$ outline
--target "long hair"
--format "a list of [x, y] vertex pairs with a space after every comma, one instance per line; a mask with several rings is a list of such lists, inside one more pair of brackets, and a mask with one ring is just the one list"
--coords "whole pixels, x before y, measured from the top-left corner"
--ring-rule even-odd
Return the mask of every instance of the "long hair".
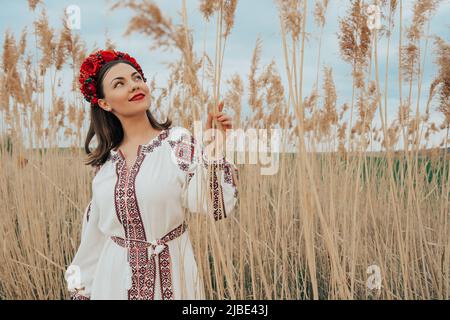
[[[111, 150], [116, 147], [122, 142], [124, 134], [120, 120], [112, 113], [104, 110], [97, 104], [91, 104], [90, 119], [90, 123], [85, 142], [85, 151], [88, 156], [85, 165], [90, 165], [95, 167], [99, 167], [104, 164], [107, 160]], [[102, 67], [97, 76], [97, 82], [96, 87], [99, 98], [104, 98], [104, 94], [102, 82], [107, 71], [113, 66], [118, 63], [126, 63], [133, 66], [129, 61], [119, 59], [109, 62]], [[153, 116], [149, 110], [145, 110], [151, 126], [155, 129], [168, 129], [172, 125], [172, 121], [168, 117], [164, 123], [159, 123]], [[98, 143], [97, 147], [92, 151], [89, 149], [89, 145], [94, 135], [96, 136]]]

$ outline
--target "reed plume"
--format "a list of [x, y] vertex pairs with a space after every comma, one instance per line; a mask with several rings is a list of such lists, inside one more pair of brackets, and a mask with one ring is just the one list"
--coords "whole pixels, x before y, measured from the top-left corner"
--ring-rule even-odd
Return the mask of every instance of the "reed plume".
[[43, 4], [42, 1], [43, 0], [28, 0], [28, 4], [30, 9], [34, 12], [38, 4]]
[[448, 133], [449, 128], [450, 124], [450, 45], [441, 38], [437, 36], [435, 40], [436, 52], [436, 58], [435, 62], [438, 67], [438, 73], [437, 77], [433, 83], [436, 86], [438, 86], [439, 98], [439, 105], [437, 110], [443, 114], [445, 118], [443, 123], [441, 129], [446, 128]]
[[41, 14], [38, 20], [35, 21], [35, 33], [38, 37], [39, 41], [39, 47], [42, 51], [42, 55], [40, 63], [40, 75], [43, 76], [46, 72], [47, 69], [51, 66], [54, 61], [56, 45], [54, 41], [54, 30], [49, 26], [48, 21], [48, 17], [45, 8]]

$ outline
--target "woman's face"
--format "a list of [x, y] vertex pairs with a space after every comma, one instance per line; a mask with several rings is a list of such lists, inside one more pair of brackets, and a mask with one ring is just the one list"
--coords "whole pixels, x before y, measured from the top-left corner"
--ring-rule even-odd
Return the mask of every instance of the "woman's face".
[[99, 106], [106, 110], [111, 112], [116, 115], [129, 116], [144, 112], [150, 107], [150, 93], [148, 87], [137, 70], [130, 65], [125, 63], [118, 63], [109, 69], [106, 73], [102, 81], [103, 86], [104, 98], [98, 100]]

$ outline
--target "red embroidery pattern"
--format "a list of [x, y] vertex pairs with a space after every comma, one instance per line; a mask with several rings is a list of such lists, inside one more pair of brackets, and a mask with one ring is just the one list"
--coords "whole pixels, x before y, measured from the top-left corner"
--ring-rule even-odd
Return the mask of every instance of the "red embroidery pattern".
[[[187, 183], [188, 185], [195, 174], [195, 171], [189, 173], [192, 163], [201, 163], [207, 169], [210, 167], [216, 168], [210, 182], [210, 189], [212, 192], [213, 214], [216, 221], [227, 217], [225, 210], [222, 187], [219, 192], [219, 183], [217, 174], [217, 170], [223, 170], [225, 183], [231, 184], [234, 189], [234, 197], [238, 198], [238, 192], [235, 180], [232, 173], [233, 168], [231, 164], [227, 161], [225, 157], [217, 161], [209, 161], [205, 158], [204, 149], [201, 150], [201, 159], [198, 159], [195, 155], [195, 147], [197, 146], [195, 138], [191, 135], [184, 134], [176, 141], [169, 140], [169, 143], [174, 150], [177, 161], [180, 169], [187, 172]], [[238, 176], [237, 167], [234, 171], [237, 178]], [[221, 198], [223, 211], [219, 205]]]
[[[160, 239], [156, 240], [156, 244], [143, 241], [129, 240], [131, 250], [135, 252], [147, 252], [147, 248], [151, 248], [152, 252], [149, 260], [146, 266], [146, 272], [150, 275], [148, 279], [149, 281], [144, 284], [149, 287], [150, 299], [154, 299], [156, 272], [156, 255], [158, 255], [158, 260], [160, 279], [161, 296], [163, 300], [173, 300], [174, 295], [171, 272], [171, 259], [169, 249], [168, 242], [182, 235], [186, 231], [187, 227], [186, 221], [168, 233]], [[112, 239], [116, 244], [123, 247], [127, 247], [127, 240], [120, 237], [113, 236]], [[132, 287], [132, 294], [137, 294], [140, 292]], [[158, 253], [158, 246], [162, 246], [163, 250]]]
[[216, 160], [210, 160], [205, 159], [204, 151], [202, 149], [202, 161], [204, 168], [208, 169], [208, 165], [213, 165], [219, 170], [223, 170], [227, 163], [226, 159], [224, 156], [222, 159]]
[[224, 168], [224, 179], [225, 183], [231, 184], [234, 189], [234, 198], [238, 198], [238, 194], [239, 196], [237, 185], [234, 177], [232, 173], [233, 173], [233, 169], [237, 180], [239, 180], [239, 173], [238, 168], [233, 168], [230, 163], [226, 162]]
[[225, 166], [230, 165], [228, 161], [227, 163], [225, 156], [221, 159], [217, 160], [207, 160], [203, 149], [201, 151], [201, 155], [196, 155], [195, 151], [195, 147], [197, 147], [197, 143], [195, 138], [191, 135], [184, 134], [176, 141], [170, 140], [169, 142], [170, 146], [174, 149], [174, 153], [177, 160], [179, 166], [181, 170], [185, 171], [189, 171], [192, 164], [202, 163], [205, 168], [208, 168], [208, 165], [215, 165], [217, 169], [223, 170]]
[[[222, 188], [220, 188], [220, 193], [219, 190], [219, 184], [217, 172], [217, 165], [212, 164], [213, 169], [212, 174], [213, 172], [210, 182], [210, 190], [212, 190], [213, 196], [212, 195], [213, 205], [213, 213], [215, 221], [225, 218], [226, 218], [226, 215]], [[221, 202], [222, 208], [219, 207], [219, 202], [221, 198]], [[216, 170], [214, 170], [214, 166], [216, 166]], [[222, 214], [222, 210], [223, 212], [223, 217]]]
[[114, 153], [113, 155], [110, 154], [108, 158], [108, 160], [109, 160], [113, 161], [111, 162], [114, 163], [121, 158], [120, 154], [117, 152], [118, 153]]
[[[128, 238], [146, 242], [146, 235], [136, 196], [135, 185], [135, 180], [138, 173], [147, 153], [151, 152], [161, 145], [163, 140], [167, 138], [169, 134], [170, 128], [161, 132], [158, 137], [149, 144], [138, 146], [138, 155], [129, 173], [127, 171], [126, 162], [120, 151], [114, 154], [112, 158], [113, 162], [119, 160], [116, 167], [116, 171], [117, 179], [115, 189], [115, 205], [117, 217], [123, 226], [125, 234]], [[154, 293], [155, 269], [148, 266], [148, 250], [144, 247], [134, 246], [129, 249], [129, 262], [132, 272], [132, 285], [128, 292], [128, 300], [134, 300], [141, 299], [146, 300], [150, 300], [154, 299]]]
[[86, 296], [80, 294], [76, 291], [71, 291], [69, 292], [70, 294], [70, 299], [73, 300], [90, 300], [90, 298]]
[[[176, 141], [169, 140], [170, 145], [174, 150], [174, 154], [177, 160], [178, 165], [180, 169], [184, 171], [188, 171], [193, 162], [195, 161], [194, 156], [194, 147], [195, 141], [193, 136], [189, 137], [188, 135], [184, 134]], [[191, 140], [188, 143], [187, 140]]]
[[188, 172], [188, 177], [187, 181], [188, 185], [190, 181], [194, 175], [194, 172], [190, 172], [189, 174]]

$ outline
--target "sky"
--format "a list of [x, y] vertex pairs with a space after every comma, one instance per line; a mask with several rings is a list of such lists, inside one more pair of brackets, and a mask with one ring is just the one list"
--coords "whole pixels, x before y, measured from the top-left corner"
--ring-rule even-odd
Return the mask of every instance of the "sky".
[[[45, 3], [51, 26], [59, 31], [65, 8], [71, 4], [80, 7], [81, 28], [74, 31], [86, 42], [88, 50], [95, 47], [103, 47], [107, 36], [114, 42], [117, 50], [127, 52], [139, 62], [147, 78], [155, 77], [157, 84], [164, 86], [169, 74], [165, 62], [174, 61], [178, 56], [177, 52], [150, 51], [151, 39], [139, 34], [134, 34], [125, 38], [124, 33], [132, 15], [131, 11], [124, 9], [109, 11], [112, 1], [108, 0], [46, 0]], [[253, 51], [258, 37], [262, 40], [262, 51], [260, 67], [267, 65], [274, 59], [286, 91], [288, 87], [283, 56], [279, 18], [276, 3], [272, 0], [239, 0], [236, 12], [234, 28], [227, 42], [222, 74], [223, 83], [235, 73], [240, 74], [247, 86]], [[339, 20], [346, 15], [350, 1], [344, 0], [330, 0], [323, 37], [320, 66], [332, 66], [338, 99], [337, 107], [346, 102], [350, 104], [352, 91], [351, 80], [351, 67], [340, 58], [337, 34], [339, 30]], [[10, 1], [2, 0], [5, 4], [0, 12], [0, 40], [3, 44], [5, 30], [10, 29], [18, 40], [22, 30], [26, 25], [30, 35], [28, 39], [30, 45], [34, 46], [33, 22], [38, 16], [43, 6], [39, 6], [35, 12], [30, 11], [26, 0]], [[215, 43], [215, 30], [214, 18], [209, 23], [199, 14], [199, 0], [186, 0], [189, 26], [194, 30], [194, 51], [201, 54], [204, 46], [210, 57], [214, 57]], [[305, 61], [303, 79], [303, 96], [309, 95], [316, 76], [319, 29], [314, 25], [312, 12], [315, 1], [308, 0], [308, 11], [307, 29], [311, 37], [305, 46]], [[398, 100], [398, 67], [397, 63], [398, 47], [398, 8], [390, 50], [388, 93], [388, 123], [397, 116]], [[444, 0], [430, 22], [430, 34], [436, 34], [449, 42], [450, 26], [446, 17], [450, 16], [450, 1]], [[420, 109], [424, 111], [430, 84], [433, 80], [437, 71], [432, 55], [433, 43], [429, 41], [427, 59], [425, 63], [420, 103]], [[181, 23], [182, 0], [155, 0], [165, 15], [171, 18], [174, 23]], [[379, 55], [380, 85], [384, 88], [387, 40], [381, 39], [378, 45]], [[414, 0], [403, 0], [404, 27], [410, 25]], [[444, 116], [433, 110], [431, 118], [440, 124]], [[438, 144], [444, 137], [442, 133], [433, 137], [431, 143]], [[243, 114], [248, 113], [247, 97], [243, 97]], [[70, 77], [71, 72], [67, 69], [64, 76]], [[375, 123], [379, 124], [379, 116], [375, 115]], [[71, 143], [68, 141], [61, 141], [62, 146]], [[416, 100], [417, 92], [413, 90], [413, 96]], [[408, 89], [404, 83], [404, 93]]]

